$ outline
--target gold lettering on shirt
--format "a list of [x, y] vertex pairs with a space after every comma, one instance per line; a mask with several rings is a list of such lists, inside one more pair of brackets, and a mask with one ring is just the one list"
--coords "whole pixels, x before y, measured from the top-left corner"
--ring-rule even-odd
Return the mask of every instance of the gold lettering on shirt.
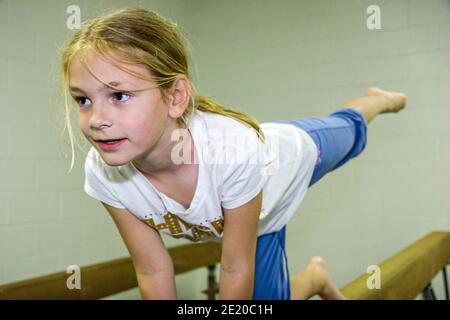
[[178, 216], [170, 212], [168, 212], [163, 218], [164, 222], [159, 223], [155, 223], [154, 219], [149, 219], [145, 221], [148, 225], [158, 230], [160, 230], [170, 235], [175, 238], [186, 238], [192, 241], [200, 241], [204, 236], [213, 237], [217, 237], [222, 233], [223, 229], [223, 219], [219, 219], [214, 221], [208, 222], [204, 222], [211, 225], [211, 228], [205, 225], [197, 225], [189, 223], [185, 221]]

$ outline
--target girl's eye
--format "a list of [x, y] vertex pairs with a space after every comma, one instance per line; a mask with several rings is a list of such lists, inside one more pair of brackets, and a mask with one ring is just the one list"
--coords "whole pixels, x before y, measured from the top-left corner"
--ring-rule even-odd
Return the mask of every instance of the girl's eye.
[[[131, 94], [124, 92], [116, 92], [112, 94], [114, 95], [114, 97], [120, 102], [126, 102], [130, 99], [131, 95]], [[122, 96], [122, 99], [125, 95], [126, 96], [128, 97], [124, 100], [121, 99]]]
[[80, 102], [83, 100], [89, 100], [88, 98], [84, 97], [75, 97], [75, 101], [81, 106], [86, 106], [82, 103]]

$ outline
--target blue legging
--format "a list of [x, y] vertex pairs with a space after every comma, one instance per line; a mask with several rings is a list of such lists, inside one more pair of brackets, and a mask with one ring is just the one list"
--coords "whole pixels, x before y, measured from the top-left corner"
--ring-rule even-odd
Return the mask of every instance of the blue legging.
[[[367, 140], [367, 126], [361, 113], [353, 108], [340, 108], [326, 117], [276, 121], [282, 123], [294, 125], [306, 131], [314, 141], [319, 151], [319, 158], [314, 169], [309, 186], [313, 185], [327, 173], [338, 168], [362, 152], [365, 148]], [[255, 261], [255, 274], [253, 300], [290, 300], [290, 277], [287, 256], [285, 250], [285, 241], [286, 225], [281, 230], [258, 237]]]

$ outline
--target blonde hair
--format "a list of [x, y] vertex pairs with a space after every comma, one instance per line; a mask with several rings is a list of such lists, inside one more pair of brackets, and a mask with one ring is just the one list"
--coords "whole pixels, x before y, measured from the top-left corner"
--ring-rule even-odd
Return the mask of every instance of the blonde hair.
[[[75, 140], [70, 119], [71, 108], [68, 102], [67, 88], [70, 62], [77, 53], [83, 54], [87, 48], [92, 49], [108, 61], [122, 70], [142, 79], [142, 75], [121, 67], [115, 62], [119, 56], [121, 62], [128, 64], [138, 64], [146, 66], [152, 75], [151, 79], [157, 83], [163, 98], [166, 102], [168, 92], [178, 75], [184, 75], [190, 80], [187, 51], [186, 51], [183, 37], [176, 23], [172, 23], [154, 12], [140, 7], [128, 7], [96, 18], [83, 24], [82, 28], [75, 33], [67, 45], [60, 49], [62, 67], [61, 82], [65, 108], [65, 128], [67, 127], [70, 142], [72, 158], [69, 173], [74, 165], [74, 144]], [[188, 120], [194, 113], [196, 109], [201, 111], [215, 113], [234, 118], [255, 130], [259, 138], [264, 142], [265, 137], [257, 121], [242, 112], [222, 105], [209, 97], [197, 95], [195, 87], [190, 81], [192, 91], [187, 108], [181, 117], [176, 119], [178, 124], [187, 124]], [[112, 57], [111, 53], [117, 55]]]

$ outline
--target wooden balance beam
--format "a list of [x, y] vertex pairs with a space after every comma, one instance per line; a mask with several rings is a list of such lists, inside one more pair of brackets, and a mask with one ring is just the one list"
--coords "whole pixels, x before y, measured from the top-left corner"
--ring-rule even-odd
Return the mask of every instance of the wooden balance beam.
[[[350, 299], [362, 300], [367, 299], [413, 299], [424, 290], [438, 272], [446, 266], [450, 259], [450, 232], [432, 232], [380, 264], [381, 276], [381, 289], [368, 289], [367, 281], [371, 274], [364, 274], [341, 289], [344, 295]], [[98, 299], [137, 287], [137, 282], [131, 258], [122, 258], [80, 268], [82, 277], [82, 290], [69, 290], [66, 285], [68, 274], [64, 271], [8, 284], [0, 285], [0, 299]], [[211, 243], [190, 244], [167, 248], [174, 262], [175, 274], [187, 272], [203, 267], [209, 268], [208, 298], [213, 298], [217, 290], [214, 278], [214, 266], [220, 262], [221, 250], [221, 244], [210, 242]]]

